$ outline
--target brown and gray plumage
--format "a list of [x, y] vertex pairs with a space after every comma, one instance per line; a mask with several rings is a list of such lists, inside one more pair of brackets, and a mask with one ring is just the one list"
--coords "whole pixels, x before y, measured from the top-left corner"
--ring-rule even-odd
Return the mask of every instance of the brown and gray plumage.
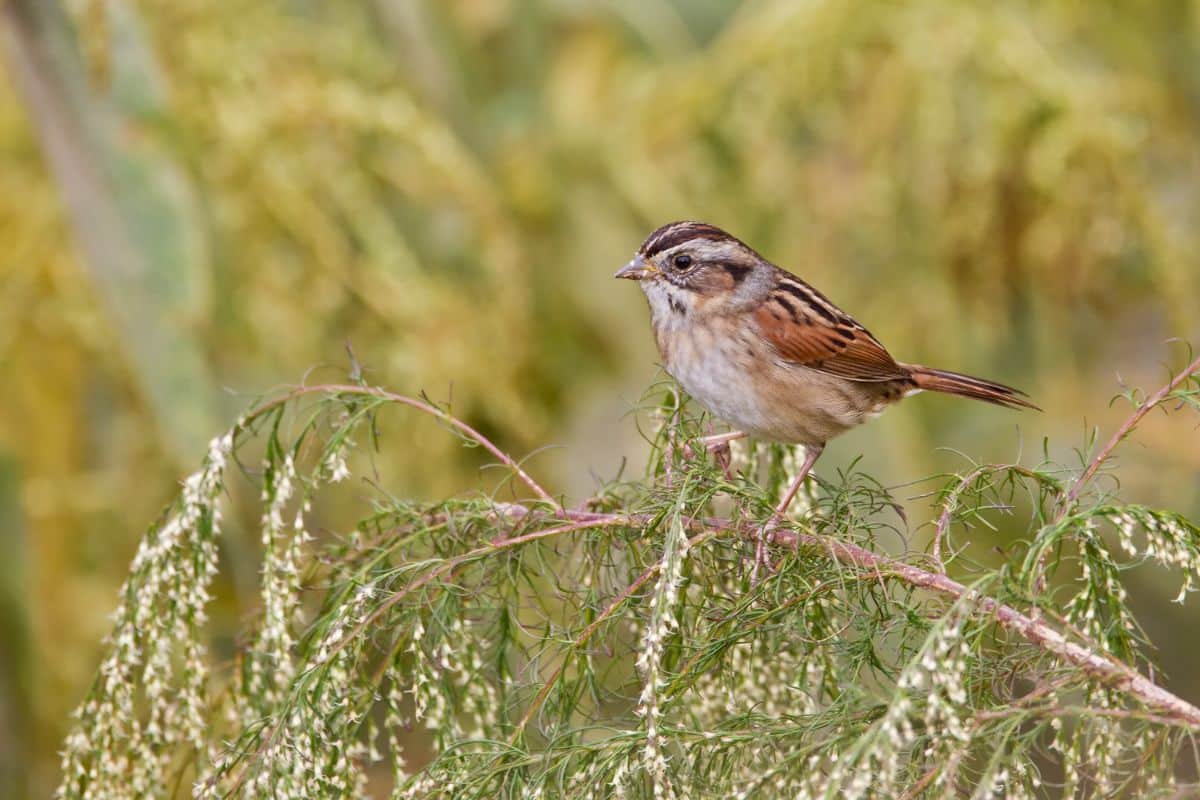
[[615, 277], [638, 280], [649, 302], [654, 333], [666, 369], [688, 393], [717, 416], [747, 434], [765, 440], [807, 445], [809, 452], [801, 479], [828, 440], [868, 419], [904, 397], [925, 390], [973, 398], [1012, 408], [1035, 408], [1019, 390], [995, 382], [895, 360], [868, 330], [800, 278], [770, 263], [746, 244], [713, 225], [690, 220], [663, 225], [644, 241], [634, 258]]

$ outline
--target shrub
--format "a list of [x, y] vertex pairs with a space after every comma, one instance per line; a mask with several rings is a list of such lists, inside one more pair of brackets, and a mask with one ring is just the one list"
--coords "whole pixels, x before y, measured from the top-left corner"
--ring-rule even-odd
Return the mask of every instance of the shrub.
[[[1098, 477], [1118, 443], [1152, 410], [1170, 402], [1200, 407], [1199, 358], [1151, 397], [1130, 396], [1134, 411], [1117, 433], [1076, 471], [1051, 464], [977, 465], [930, 493], [936, 516], [925, 552], [905, 548], [907, 526], [885, 488], [856, 470], [814, 483], [783, 525], [771, 529], [772, 502], [796, 465], [788, 448], [758, 444], [735, 450], [730, 465], [694, 446], [704, 425], [670, 392], [653, 412], [652, 456], [644, 478], [613, 481], [577, 508], [564, 506], [487, 438], [433, 403], [354, 383], [300, 387], [261, 404], [211, 444], [207, 458], [139, 548], [122, 592], [105, 658], [64, 748], [62, 797], [153, 795], [329, 797], [391, 791], [394, 797], [833, 797], [1166, 795], [1195, 768], [1200, 709], [1154, 683], [1149, 645], [1127, 603], [1122, 574], [1132, 568], [1168, 568], [1186, 595], [1200, 573], [1200, 529], [1179, 514], [1120, 501]], [[484, 448], [503, 468], [519, 501], [466, 495], [428, 503], [392, 497], [374, 476], [370, 512], [345, 535], [314, 537], [313, 503], [371, 453], [378, 414], [395, 405], [429, 415], [469, 447]], [[218, 564], [221, 506], [238, 455], [263, 444], [261, 608], [230, 666], [215, 665], [206, 650], [205, 610]], [[958, 531], [1007, 513], [1026, 531], [994, 565], [974, 564], [952, 540]], [[774, 567], [752, 582], [747, 561], [766, 530]]]

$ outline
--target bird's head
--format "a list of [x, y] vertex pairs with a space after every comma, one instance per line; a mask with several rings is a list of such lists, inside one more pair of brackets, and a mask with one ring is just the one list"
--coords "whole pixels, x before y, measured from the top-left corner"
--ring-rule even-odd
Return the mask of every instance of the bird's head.
[[662, 226], [647, 237], [632, 260], [616, 273], [614, 277], [639, 281], [655, 312], [685, 314], [691, 311], [712, 311], [753, 300], [766, 291], [775, 268], [745, 243], [713, 225], [694, 221], [681, 221]]

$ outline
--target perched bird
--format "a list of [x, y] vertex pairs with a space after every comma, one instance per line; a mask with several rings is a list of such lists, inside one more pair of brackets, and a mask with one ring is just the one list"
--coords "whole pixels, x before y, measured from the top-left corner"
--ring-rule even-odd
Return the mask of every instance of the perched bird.
[[709, 439], [719, 445], [744, 435], [770, 441], [805, 445], [806, 456], [798, 475], [776, 509], [776, 519], [783, 514], [828, 440], [868, 419], [906, 396], [927, 390], [977, 399], [1012, 408], [1037, 408], [1018, 390], [995, 382], [895, 360], [868, 330], [802, 279], [772, 264], [743, 242], [715, 226], [697, 221], [680, 221], [661, 226], [644, 241], [633, 259], [614, 276], [638, 281], [650, 304], [653, 331], [665, 368], [689, 395], [738, 431]]

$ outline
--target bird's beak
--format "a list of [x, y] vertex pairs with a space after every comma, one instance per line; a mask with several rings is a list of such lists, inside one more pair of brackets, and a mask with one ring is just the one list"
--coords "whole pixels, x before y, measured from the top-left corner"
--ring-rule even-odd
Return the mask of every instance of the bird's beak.
[[617, 278], [635, 280], [641, 280], [651, 276], [657, 271], [643, 256], [639, 254], [634, 257], [631, 261], [615, 273], [614, 277]]

